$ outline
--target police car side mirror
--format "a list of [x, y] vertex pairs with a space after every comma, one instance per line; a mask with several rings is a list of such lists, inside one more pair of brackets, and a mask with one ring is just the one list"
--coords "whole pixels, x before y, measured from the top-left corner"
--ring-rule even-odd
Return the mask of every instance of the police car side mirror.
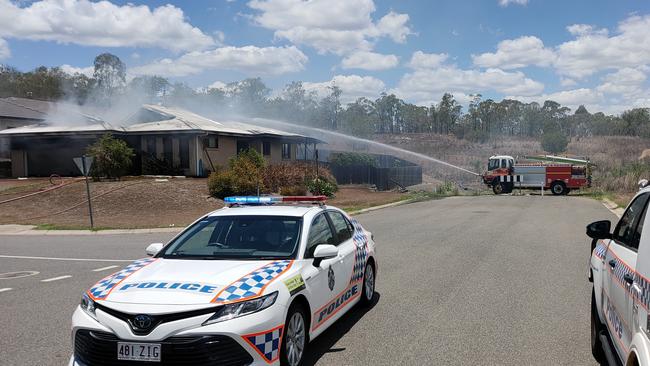
[[586, 230], [586, 234], [590, 237], [594, 239], [608, 239], [612, 237], [610, 232], [611, 228], [611, 222], [608, 220], [603, 220], [601, 221], [597, 221], [587, 225]]
[[163, 243], [152, 243], [145, 250], [147, 255], [152, 257], [156, 255], [163, 247]]
[[314, 260], [313, 265], [316, 267], [320, 266], [322, 260], [336, 257], [340, 253], [337, 247], [333, 245], [329, 244], [320, 244], [316, 246], [313, 254]]

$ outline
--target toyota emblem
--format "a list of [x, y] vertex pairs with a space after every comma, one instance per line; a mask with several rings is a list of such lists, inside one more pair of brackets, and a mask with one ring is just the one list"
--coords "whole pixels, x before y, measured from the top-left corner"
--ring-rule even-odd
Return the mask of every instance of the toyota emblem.
[[142, 330], [146, 330], [150, 328], [152, 326], [153, 320], [151, 316], [144, 314], [139, 314], [141, 315], [136, 315], [133, 319], [133, 326], [138, 329]]

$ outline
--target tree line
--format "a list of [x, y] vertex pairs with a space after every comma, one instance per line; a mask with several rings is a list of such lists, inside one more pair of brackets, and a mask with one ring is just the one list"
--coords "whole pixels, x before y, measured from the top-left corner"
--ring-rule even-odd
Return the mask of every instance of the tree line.
[[93, 76], [88, 76], [78, 73], [71, 75], [58, 68], [40, 67], [28, 72], [21, 72], [9, 66], [0, 66], [0, 97], [15, 96], [47, 100], [65, 100], [80, 104], [88, 103], [109, 108], [114, 98], [127, 95], [138, 102], [161, 102], [186, 108], [199, 112], [230, 114], [279, 119], [310, 126], [338, 131], [357, 136], [366, 137], [375, 134], [426, 133], [437, 134], [452, 134], [462, 139], [483, 142], [497, 136], [528, 137], [557, 140], [598, 135], [621, 135], [650, 137], [650, 108], [638, 108], [625, 111], [620, 115], [607, 115], [601, 112], [591, 113], [582, 105], [574, 111], [550, 99], [542, 104], [534, 102], [529, 103], [508, 99], [500, 101], [485, 99], [479, 94], [473, 95], [466, 111], [451, 93], [444, 94], [439, 102], [426, 107], [409, 103], [392, 94], [381, 93], [375, 100], [363, 97], [345, 105], [341, 102], [342, 89], [335, 85], [329, 85], [324, 96], [307, 89], [300, 80], [289, 83], [276, 96], [272, 96], [272, 90], [259, 78], [250, 78], [218, 87], [195, 89], [183, 83], [172, 82], [161, 76], [138, 76], [127, 82], [125, 64], [116, 56], [104, 52], [95, 59]]

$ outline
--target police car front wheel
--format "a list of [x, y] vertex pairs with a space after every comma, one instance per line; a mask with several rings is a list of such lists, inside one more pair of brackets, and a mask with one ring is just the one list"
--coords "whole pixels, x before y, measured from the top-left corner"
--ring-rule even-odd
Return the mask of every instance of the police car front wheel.
[[297, 366], [301, 365], [307, 341], [307, 329], [305, 321], [306, 318], [304, 308], [298, 303], [293, 304], [289, 310], [285, 324], [285, 329], [283, 337], [283, 343], [281, 355], [281, 364], [289, 366]]
[[374, 297], [375, 289], [375, 274], [373, 265], [369, 262], [367, 264], [364, 272], [363, 291], [361, 299], [361, 305], [366, 306], [370, 305]]

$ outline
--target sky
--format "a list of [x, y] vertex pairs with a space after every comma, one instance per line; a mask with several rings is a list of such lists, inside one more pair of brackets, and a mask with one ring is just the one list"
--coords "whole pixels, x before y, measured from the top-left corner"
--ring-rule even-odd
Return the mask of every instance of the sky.
[[141, 75], [160, 75], [196, 88], [217, 87], [249, 77], [261, 77], [269, 87], [279, 90], [288, 82], [300, 80], [306, 88], [323, 95], [331, 84], [343, 90], [342, 101], [346, 103], [361, 97], [377, 98], [381, 92], [392, 93], [412, 103], [427, 105], [438, 102], [443, 93], [450, 92], [465, 106], [474, 93], [493, 99], [514, 98], [525, 102], [554, 100], [573, 109], [582, 104], [591, 112], [601, 111], [616, 114], [633, 107], [650, 107], [650, 1], [642, 0], [420, 0], [383, 1], [377, 0], [209, 0], [174, 1], [0, 0], [0, 62], [27, 71], [39, 66], [61, 66], [64, 71], [91, 74], [93, 58], [103, 52], [114, 53], [126, 63], [129, 77]]

